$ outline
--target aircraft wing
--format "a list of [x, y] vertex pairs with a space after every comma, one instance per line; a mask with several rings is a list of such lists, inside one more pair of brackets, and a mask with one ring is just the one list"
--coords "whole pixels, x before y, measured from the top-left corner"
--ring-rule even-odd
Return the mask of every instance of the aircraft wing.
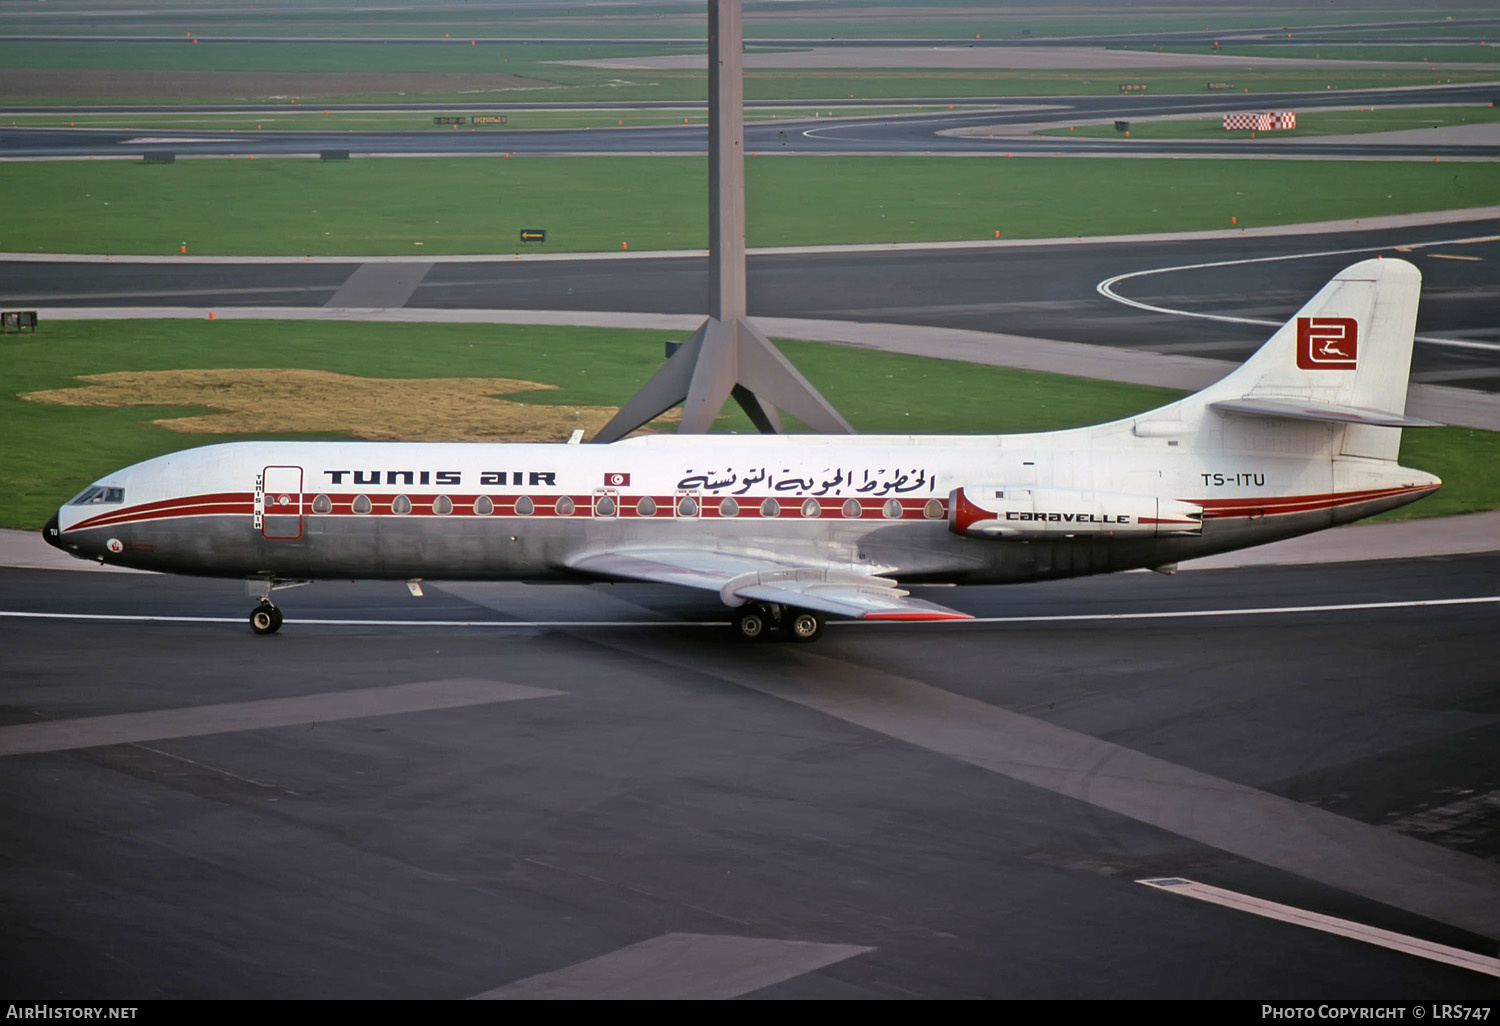
[[725, 603], [735, 607], [748, 600], [790, 605], [850, 618], [896, 620], [939, 620], [972, 619], [970, 615], [913, 597], [889, 578], [830, 568], [779, 564], [764, 559], [706, 550], [674, 549], [592, 553], [569, 561], [570, 569], [603, 577], [672, 584], [719, 592]]

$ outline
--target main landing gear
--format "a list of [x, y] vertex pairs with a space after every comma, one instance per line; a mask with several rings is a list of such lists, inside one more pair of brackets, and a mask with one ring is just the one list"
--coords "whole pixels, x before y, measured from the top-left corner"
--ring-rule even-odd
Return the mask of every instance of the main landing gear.
[[777, 636], [781, 639], [802, 642], [811, 642], [817, 640], [823, 632], [825, 621], [821, 615], [810, 610], [767, 603], [749, 603], [739, 609], [735, 616], [734, 625], [739, 635], [748, 640], [757, 640]]

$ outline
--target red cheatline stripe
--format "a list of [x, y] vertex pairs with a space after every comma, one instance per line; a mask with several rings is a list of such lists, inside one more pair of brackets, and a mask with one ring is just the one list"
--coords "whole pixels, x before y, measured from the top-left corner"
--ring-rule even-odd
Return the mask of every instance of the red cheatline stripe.
[[973, 619], [973, 615], [954, 612], [932, 611], [894, 611], [890, 612], [873, 612], [864, 614], [863, 619], [870, 620], [911, 621], [933, 621], [966, 620]]
[[168, 503], [164, 502], [128, 508], [97, 516], [71, 526], [66, 530], [75, 530], [165, 518], [229, 513], [250, 514], [253, 510], [253, 501], [245, 496], [222, 495], [195, 497]]
[[135, 511], [152, 511], [172, 507], [183, 504], [238, 501], [250, 502], [253, 498], [253, 492], [222, 492], [208, 494], [177, 497], [139, 504], [129, 508]]
[[1269, 504], [1286, 503], [1304, 503], [1326, 501], [1347, 502], [1417, 491], [1430, 490], [1428, 485], [1416, 485], [1354, 491], [1260, 498], [1251, 497], [1245, 498], [1188, 500], [1207, 508], [1261, 507]]
[[[800, 519], [804, 497], [778, 496], [779, 513], [768, 518], [760, 512], [765, 497], [734, 497], [739, 511], [732, 517], [719, 514], [719, 504], [725, 497], [696, 498], [697, 512], [693, 517], [680, 517], [676, 512], [677, 496], [650, 496], [658, 510], [650, 518], [637, 512], [638, 503], [647, 496], [615, 497], [617, 513], [608, 516], [594, 513], [594, 494], [530, 496], [535, 510], [529, 517], [580, 517], [604, 519]], [[151, 502], [99, 515], [66, 528], [70, 531], [200, 515], [253, 514], [252, 493], [218, 493]], [[481, 494], [447, 495], [453, 505], [450, 514], [434, 514], [432, 504], [440, 495], [406, 495], [412, 506], [410, 514], [392, 514], [392, 504], [401, 493], [359, 493], [371, 502], [370, 514], [357, 514], [352, 510], [356, 494], [329, 495], [331, 506], [329, 513], [313, 513], [314, 492], [302, 494], [300, 515], [312, 517], [335, 516], [431, 516], [478, 517], [472, 507]], [[925, 519], [926, 498], [901, 499], [901, 517], [884, 517], [885, 499], [860, 499], [860, 519]], [[521, 517], [514, 509], [522, 495], [489, 495], [495, 517]], [[845, 499], [816, 498], [820, 517], [841, 517]], [[296, 508], [266, 505], [264, 514], [298, 516]], [[555, 504], [565, 496], [575, 503], [572, 514], [557, 513]], [[946, 504], [940, 501], [942, 516], [946, 516]]]
[[1203, 507], [1205, 519], [1244, 516], [1256, 513], [1275, 515], [1328, 509], [1405, 494], [1431, 491], [1431, 486], [1416, 486], [1308, 496], [1211, 500], [1190, 500]]

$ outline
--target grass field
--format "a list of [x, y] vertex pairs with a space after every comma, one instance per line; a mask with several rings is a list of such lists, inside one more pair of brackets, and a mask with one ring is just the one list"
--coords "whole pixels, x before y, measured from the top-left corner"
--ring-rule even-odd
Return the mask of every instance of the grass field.
[[[1258, 138], [1279, 138], [1355, 134], [1500, 122], [1500, 107], [1475, 105], [1443, 107], [1388, 107], [1354, 110], [1298, 113], [1296, 129], [1256, 133]], [[1199, 139], [1250, 138], [1250, 131], [1225, 132], [1220, 115], [1200, 118], [1132, 121], [1130, 127], [1131, 139]], [[1037, 134], [1052, 136], [1115, 137], [1122, 135], [1111, 125], [1079, 125], [1075, 129], [1061, 128], [1047, 129]], [[1245, 108], [1247, 104], [1226, 103], [1226, 113]]]
[[[628, 398], [661, 362], [664, 341], [681, 333], [482, 325], [146, 320], [45, 323], [35, 336], [13, 336], [4, 341], [7, 371], [0, 399], [0, 527], [37, 528], [56, 506], [94, 479], [118, 467], [176, 449], [252, 436], [240, 434], [184, 434], [150, 422], [160, 419], [197, 417], [216, 412], [215, 392], [204, 387], [196, 406], [67, 406], [21, 400], [21, 394], [80, 386], [79, 375], [188, 369], [289, 368], [413, 382], [412, 406], [431, 400], [427, 379], [505, 378], [557, 386], [549, 391], [504, 392], [507, 399], [539, 406], [538, 417], [557, 407], [611, 407]], [[1106, 421], [1160, 406], [1181, 392], [806, 343], [784, 342], [781, 349], [861, 433], [993, 433], [1052, 429]], [[1490, 432], [1445, 428], [1405, 432], [1403, 461], [1445, 477], [1445, 489], [1399, 515], [1433, 516], [1500, 506], [1500, 438]], [[343, 412], [348, 428], [312, 433], [280, 432], [269, 422], [252, 437], [366, 437], [368, 392], [359, 392], [342, 412], [334, 398], [322, 398], [331, 415]], [[446, 436], [432, 421], [447, 416], [442, 405], [421, 406], [429, 425], [425, 438]], [[752, 430], [733, 405], [718, 430]], [[278, 385], [262, 374], [254, 385], [269, 404]], [[386, 390], [382, 402], [402, 403]]]
[[[519, 229], [547, 228], [547, 252], [705, 248], [707, 242], [706, 157], [498, 158], [322, 161], [303, 159], [195, 159], [164, 166], [112, 161], [0, 163], [0, 191], [9, 201], [0, 227], [0, 251], [173, 254], [185, 243], [189, 255], [410, 255], [520, 251]], [[1228, 228], [1232, 216], [1241, 227], [1485, 205], [1500, 202], [1500, 178], [1491, 164], [1473, 163], [1107, 159], [751, 156], [746, 165], [750, 246], [994, 239]]]

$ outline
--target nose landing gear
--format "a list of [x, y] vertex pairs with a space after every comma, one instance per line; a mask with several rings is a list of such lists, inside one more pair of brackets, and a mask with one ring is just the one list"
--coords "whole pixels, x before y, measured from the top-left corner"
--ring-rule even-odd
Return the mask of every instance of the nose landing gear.
[[824, 628], [825, 620], [820, 614], [809, 610], [766, 603], [748, 603], [735, 614], [734, 627], [738, 634], [746, 640], [758, 640], [776, 636], [783, 640], [810, 642], [819, 639]]
[[283, 613], [270, 601], [270, 593], [275, 590], [301, 586], [312, 583], [308, 580], [298, 580], [274, 578], [251, 578], [246, 581], [247, 593], [252, 597], [259, 598], [259, 603], [249, 615], [248, 619], [254, 634], [261, 635], [275, 634], [283, 624]]
[[273, 634], [282, 626], [283, 615], [279, 609], [268, 601], [263, 601], [249, 614], [249, 622], [254, 632], [259, 635]]

